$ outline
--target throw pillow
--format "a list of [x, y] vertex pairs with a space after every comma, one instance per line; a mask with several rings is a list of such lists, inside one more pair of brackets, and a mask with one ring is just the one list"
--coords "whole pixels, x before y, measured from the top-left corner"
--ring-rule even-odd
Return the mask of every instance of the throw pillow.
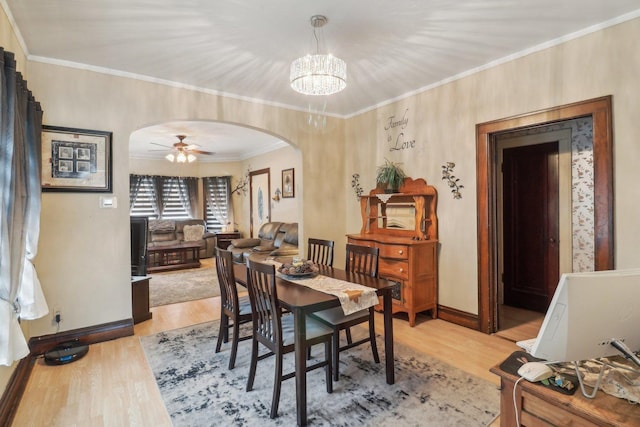
[[204, 229], [204, 225], [185, 225], [183, 228], [184, 237], [184, 241], [197, 241], [203, 239]]
[[175, 231], [175, 220], [150, 220], [148, 228], [150, 232], [159, 233], [169, 233]]

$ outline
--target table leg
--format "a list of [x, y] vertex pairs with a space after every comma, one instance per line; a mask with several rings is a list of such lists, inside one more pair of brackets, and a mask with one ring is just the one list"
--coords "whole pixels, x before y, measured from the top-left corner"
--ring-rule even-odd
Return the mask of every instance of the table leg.
[[388, 384], [394, 384], [395, 380], [394, 364], [393, 331], [392, 299], [391, 292], [389, 291], [384, 294], [383, 299], [384, 325], [385, 353], [386, 375], [386, 380]]
[[306, 315], [304, 311], [296, 308], [293, 312], [295, 323], [294, 331], [295, 333], [295, 369], [296, 391], [297, 422], [299, 426], [307, 426], [307, 406], [306, 383]]

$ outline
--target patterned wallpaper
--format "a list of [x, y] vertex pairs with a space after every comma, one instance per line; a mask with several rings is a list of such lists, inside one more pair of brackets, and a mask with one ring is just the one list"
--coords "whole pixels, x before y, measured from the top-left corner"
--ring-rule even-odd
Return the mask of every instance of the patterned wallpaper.
[[595, 270], [595, 232], [594, 209], [594, 182], [593, 159], [593, 126], [591, 117], [572, 120], [572, 231], [573, 239], [572, 248], [573, 272], [590, 271]]

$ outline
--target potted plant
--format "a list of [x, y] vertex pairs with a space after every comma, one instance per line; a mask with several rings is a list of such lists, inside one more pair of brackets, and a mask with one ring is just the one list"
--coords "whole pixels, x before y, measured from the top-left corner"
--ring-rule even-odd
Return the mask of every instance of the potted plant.
[[377, 173], [376, 182], [384, 187], [386, 193], [393, 193], [398, 191], [403, 182], [406, 175], [399, 165], [400, 164], [385, 159], [385, 164], [377, 167]]

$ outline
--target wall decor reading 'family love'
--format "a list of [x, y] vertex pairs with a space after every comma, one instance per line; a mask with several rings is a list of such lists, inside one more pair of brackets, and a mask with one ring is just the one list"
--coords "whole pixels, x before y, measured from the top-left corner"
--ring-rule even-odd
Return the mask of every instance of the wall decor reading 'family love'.
[[44, 125], [42, 129], [42, 150], [41, 183], [43, 191], [78, 192], [112, 192], [111, 144], [112, 132], [48, 126]]

